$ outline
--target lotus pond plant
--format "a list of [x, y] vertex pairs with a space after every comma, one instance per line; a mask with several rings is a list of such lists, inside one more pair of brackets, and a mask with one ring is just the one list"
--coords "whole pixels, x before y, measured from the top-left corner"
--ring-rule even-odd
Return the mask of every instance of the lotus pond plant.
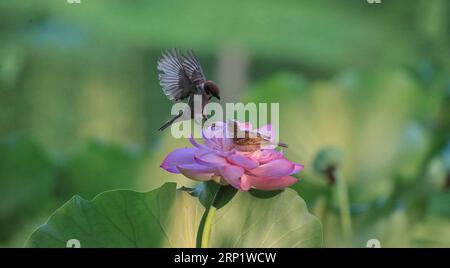
[[[239, 142], [233, 136], [229, 136], [229, 122], [217, 122], [202, 131], [202, 142], [189, 138], [192, 147], [175, 149], [164, 158], [161, 168], [171, 173], [181, 174], [199, 183], [193, 187], [178, 187], [173, 183], [166, 183], [161, 187], [146, 193], [139, 193], [127, 190], [116, 190], [100, 194], [91, 201], [87, 201], [78, 196], [74, 197], [53, 215], [46, 224], [33, 233], [28, 242], [29, 247], [65, 247], [67, 241], [77, 240], [82, 247], [320, 247], [322, 243], [322, 228], [317, 218], [309, 213], [305, 203], [295, 191], [285, 188], [297, 183], [298, 179], [292, 176], [303, 170], [304, 166], [287, 159], [279, 146], [286, 147], [286, 144], [274, 142], [274, 134], [270, 125], [253, 130], [251, 124], [232, 121], [239, 131], [255, 134], [256, 138], [249, 143]], [[259, 143], [255, 144], [259, 137], [265, 137]]]

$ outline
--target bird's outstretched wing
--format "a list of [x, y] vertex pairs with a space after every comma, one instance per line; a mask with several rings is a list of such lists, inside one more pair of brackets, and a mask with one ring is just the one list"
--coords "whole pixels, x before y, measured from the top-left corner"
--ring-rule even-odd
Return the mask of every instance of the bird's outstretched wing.
[[184, 66], [184, 57], [179, 50], [174, 49], [172, 50], [168, 50], [164, 52], [158, 62], [157, 67], [160, 72], [159, 77], [160, 84], [166, 96], [171, 100], [178, 101], [186, 98], [193, 93], [196, 89], [191, 75]]
[[191, 81], [196, 85], [202, 83], [206, 80], [201, 66], [193, 50], [188, 50], [186, 54], [184, 55], [183, 56], [183, 66], [186, 71], [187, 74]]

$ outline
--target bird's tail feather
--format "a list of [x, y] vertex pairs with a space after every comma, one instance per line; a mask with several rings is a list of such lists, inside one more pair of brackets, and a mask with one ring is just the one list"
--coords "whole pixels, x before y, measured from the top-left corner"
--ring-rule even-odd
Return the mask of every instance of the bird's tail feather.
[[183, 113], [181, 111], [180, 113], [169, 120], [161, 126], [158, 130], [158, 131], [162, 131], [173, 124], [175, 121], [176, 120], [181, 117]]

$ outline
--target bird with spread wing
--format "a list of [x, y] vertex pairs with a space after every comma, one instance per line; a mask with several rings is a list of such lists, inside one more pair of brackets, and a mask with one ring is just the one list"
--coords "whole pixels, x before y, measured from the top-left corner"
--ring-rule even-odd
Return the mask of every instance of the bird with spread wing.
[[[184, 55], [177, 49], [164, 51], [158, 62], [157, 67], [160, 72], [159, 77], [160, 84], [166, 96], [173, 101], [182, 101], [186, 100], [190, 109], [185, 109], [162, 125], [159, 129], [159, 132], [170, 126], [176, 122], [198, 118], [196, 117], [204, 118], [203, 111], [204, 106], [214, 97], [220, 100], [219, 92], [219, 88], [215, 82], [206, 79], [201, 66], [195, 54], [192, 50], [188, 50]], [[202, 100], [201, 115], [194, 114], [194, 95], [200, 95]]]

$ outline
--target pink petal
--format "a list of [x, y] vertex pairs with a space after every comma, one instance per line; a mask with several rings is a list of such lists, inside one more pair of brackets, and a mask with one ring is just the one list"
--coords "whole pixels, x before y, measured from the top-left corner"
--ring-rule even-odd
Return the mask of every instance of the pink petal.
[[223, 138], [224, 136], [224, 123], [220, 121], [213, 123], [215, 124], [214, 129], [212, 125], [202, 131], [202, 134], [203, 138], [211, 139], [216, 138]]
[[278, 147], [278, 145], [270, 142], [262, 142], [260, 148], [264, 150], [270, 150], [274, 149]]
[[177, 170], [177, 165], [184, 164], [193, 164], [195, 163], [194, 156], [198, 149], [194, 148], [181, 148], [173, 151], [168, 154], [165, 158], [160, 166], [162, 168], [170, 172], [175, 173], [180, 173], [178, 169]]
[[225, 158], [213, 152], [210, 152], [202, 154], [197, 154], [194, 156], [194, 160], [199, 164], [211, 167], [219, 167], [228, 164], [228, 163]]
[[217, 139], [221, 141], [222, 145], [222, 150], [225, 151], [229, 151], [232, 147], [233, 143], [231, 138], [220, 138], [222, 139]]
[[238, 122], [238, 125], [240, 130], [244, 130], [251, 131], [252, 129], [252, 124], [248, 122], [243, 122], [245, 123]]
[[220, 148], [220, 143], [218, 143], [216, 138], [208, 138], [202, 134], [203, 136], [203, 140], [205, 145], [210, 148], [212, 149], [219, 150]]
[[303, 170], [304, 169], [304, 165], [299, 164], [295, 163], [293, 164], [295, 164], [295, 168], [294, 169], [289, 175], [291, 175], [299, 172]]
[[297, 179], [291, 176], [285, 176], [277, 178], [257, 177], [245, 174], [242, 176], [242, 180], [248, 180], [251, 185], [257, 189], [262, 190], [277, 190], [285, 188], [294, 184], [298, 181]]
[[257, 132], [264, 136], [265, 136], [271, 139], [273, 135], [273, 133], [271, 124], [267, 124], [267, 125], [262, 127], [258, 129], [257, 128]]
[[257, 159], [261, 165], [277, 159], [284, 158], [283, 153], [279, 151], [271, 149], [267, 149], [265, 150], [255, 151], [251, 156], [253, 159]]
[[282, 158], [281, 159], [277, 159], [269, 162], [258, 167], [254, 169], [250, 170], [250, 173], [255, 176], [260, 177], [281, 177], [286, 176], [291, 174], [291, 173], [295, 168], [295, 164], [286, 159]]
[[240, 167], [232, 165], [228, 165], [224, 166], [218, 168], [219, 171], [221, 175], [229, 184], [238, 189], [241, 189], [240, 184], [240, 179], [241, 177], [244, 173], [244, 169]]
[[211, 149], [205, 145], [199, 143], [192, 137], [190, 137], [189, 140], [191, 144], [195, 147], [199, 149], [206, 150], [210, 151]]
[[257, 167], [259, 163], [255, 160], [248, 157], [243, 156], [238, 154], [233, 154], [229, 156], [228, 155], [227, 160], [231, 163], [240, 166], [246, 169], [253, 169]]
[[252, 186], [250, 180], [249, 180], [247, 175], [243, 174], [245, 175], [241, 176], [241, 182], [240, 186], [243, 191], [247, 191], [251, 189]]
[[206, 145], [211, 148], [216, 150], [220, 150], [222, 149], [222, 145], [221, 138], [223, 138], [224, 137], [223, 130], [218, 128], [217, 126], [215, 130], [212, 130], [210, 125], [206, 130], [202, 131], [202, 137], [205, 144]]
[[206, 181], [211, 179], [214, 174], [214, 169], [212, 168], [196, 164], [183, 164], [177, 166], [178, 170], [185, 176], [191, 179], [201, 181]]

